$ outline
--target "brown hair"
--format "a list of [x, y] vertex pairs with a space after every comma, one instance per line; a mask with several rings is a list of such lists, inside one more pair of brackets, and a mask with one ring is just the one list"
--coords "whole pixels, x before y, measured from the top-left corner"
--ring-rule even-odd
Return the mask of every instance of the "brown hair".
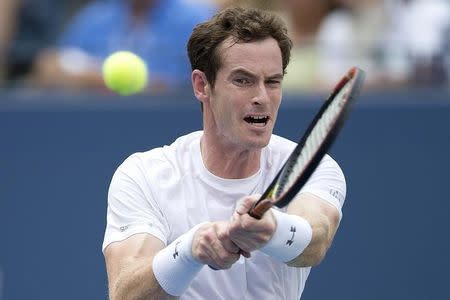
[[192, 70], [198, 69], [204, 72], [209, 83], [214, 86], [216, 75], [221, 66], [221, 57], [217, 51], [218, 45], [230, 37], [237, 43], [242, 42], [251, 42], [265, 39], [271, 37], [276, 40], [280, 48], [282, 56], [283, 72], [285, 71], [290, 59], [290, 53], [292, 46], [292, 42], [287, 33], [287, 29], [286, 25], [278, 15], [269, 12], [254, 8], [231, 7], [221, 11], [208, 21], [199, 24], [195, 27], [187, 44], [187, 48]]

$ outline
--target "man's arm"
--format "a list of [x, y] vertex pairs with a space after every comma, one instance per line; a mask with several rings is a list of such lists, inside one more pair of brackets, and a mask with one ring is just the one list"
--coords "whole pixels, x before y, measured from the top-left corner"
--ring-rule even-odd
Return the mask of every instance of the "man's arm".
[[230, 223], [230, 238], [238, 247], [249, 252], [258, 249], [277, 260], [286, 263], [291, 266], [300, 267], [314, 266], [321, 262], [332, 242], [339, 225], [341, 214], [340, 209], [344, 203], [346, 192], [345, 178], [338, 164], [330, 157], [326, 155], [299, 194], [289, 203], [285, 213], [273, 208], [266, 212], [260, 221], [250, 217], [247, 213], [259, 196], [255, 195], [244, 198], [241, 204], [236, 208]]
[[152, 266], [152, 261], [157, 252], [164, 248], [163, 242], [149, 234], [142, 233], [134, 235], [123, 241], [110, 244], [104, 252], [108, 277], [110, 300], [121, 299], [172, 299], [176, 298], [167, 294], [158, 283], [153, 273]]
[[288, 205], [287, 213], [299, 216], [305, 219], [310, 225], [312, 229], [312, 237], [310, 243], [298, 257], [288, 263], [289, 266], [302, 267], [313, 266], [319, 264], [323, 259], [327, 251], [331, 245], [335, 234], [338, 228], [340, 221], [340, 215], [338, 209], [330, 204], [326, 201], [310, 193], [302, 193], [298, 197]]
[[[302, 193], [288, 205], [287, 213], [279, 213], [278, 222], [296, 215], [302, 219], [298, 224], [296, 219], [290, 219], [297, 225], [297, 240], [293, 242], [298, 245], [306, 242], [303, 249], [298, 256], [285, 262], [290, 266], [301, 267], [314, 266], [321, 262], [330, 246], [339, 225], [340, 217], [338, 209], [333, 206], [326, 201], [310, 193]], [[230, 222], [229, 229], [231, 239], [240, 249], [250, 252], [259, 249], [274, 257], [279, 253], [286, 253], [275, 245], [270, 247], [270, 251], [264, 248], [272, 239], [279, 225], [273, 211], [269, 210], [264, 214], [262, 219], [258, 220], [247, 214], [248, 210], [252, 207], [253, 203], [258, 199], [258, 196], [251, 196], [243, 199], [237, 208]], [[309, 232], [309, 236], [304, 239], [301, 235]], [[283, 238], [281, 247], [284, 247], [286, 238]], [[290, 226], [284, 229], [289, 230]]]
[[[173, 262], [166, 264], [166, 258], [171, 259], [172, 252], [168, 254], [163, 252], [176, 244], [165, 247], [163, 242], [149, 234], [135, 234], [123, 241], [110, 244], [104, 251], [107, 269], [110, 295], [111, 300], [121, 299], [171, 299], [176, 298], [167, 293], [161, 286], [156, 277], [153, 269], [155, 256], [159, 256], [159, 278], [177, 279], [171, 274], [189, 273], [192, 269], [179, 270], [183, 265], [176, 265], [177, 269], [171, 270]], [[206, 264], [218, 269], [227, 269], [239, 259], [239, 248], [231, 242], [228, 233], [228, 224], [224, 222], [205, 223], [194, 231], [192, 237], [192, 245], [187, 251], [189, 256], [199, 264]], [[190, 236], [185, 234], [185, 239]], [[174, 283], [170, 281], [169, 286]], [[197, 275], [194, 271], [193, 276]]]

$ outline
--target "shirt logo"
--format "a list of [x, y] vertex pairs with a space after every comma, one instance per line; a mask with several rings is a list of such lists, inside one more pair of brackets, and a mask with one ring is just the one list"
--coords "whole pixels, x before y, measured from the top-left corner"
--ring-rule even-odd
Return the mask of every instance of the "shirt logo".
[[338, 191], [333, 189], [330, 189], [329, 192], [329, 194], [339, 201], [339, 202], [343, 202], [344, 198], [342, 194]]

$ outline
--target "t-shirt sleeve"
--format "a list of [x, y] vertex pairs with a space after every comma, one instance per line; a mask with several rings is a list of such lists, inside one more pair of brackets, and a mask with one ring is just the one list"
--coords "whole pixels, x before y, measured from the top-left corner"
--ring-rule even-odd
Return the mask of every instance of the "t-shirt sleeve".
[[326, 155], [322, 160], [305, 185], [299, 193], [303, 193], [307, 192], [315, 195], [328, 202], [337, 208], [342, 218], [342, 209], [346, 195], [346, 183], [344, 175], [340, 167], [330, 156]]
[[110, 244], [114, 242], [121, 241], [135, 234], [142, 233], [147, 233], [152, 235], [166, 243], [169, 229], [165, 218], [152, 194], [151, 190], [145, 176], [140, 158], [136, 155], [132, 155], [117, 169], [111, 181], [108, 194], [107, 223], [102, 248], [102, 252]]

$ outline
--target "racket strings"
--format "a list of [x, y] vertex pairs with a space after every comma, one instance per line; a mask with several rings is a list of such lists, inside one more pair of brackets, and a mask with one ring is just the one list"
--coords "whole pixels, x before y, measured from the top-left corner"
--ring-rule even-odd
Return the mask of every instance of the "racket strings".
[[304, 144], [294, 156], [299, 156], [288, 167], [283, 178], [281, 178], [279, 186], [276, 188], [275, 193], [278, 196], [291, 187], [296, 181], [299, 176], [301, 176], [306, 167], [311, 161], [319, 149], [341, 114], [343, 110], [352, 86], [352, 81], [350, 81], [341, 89], [319, 119], [311, 131]]

